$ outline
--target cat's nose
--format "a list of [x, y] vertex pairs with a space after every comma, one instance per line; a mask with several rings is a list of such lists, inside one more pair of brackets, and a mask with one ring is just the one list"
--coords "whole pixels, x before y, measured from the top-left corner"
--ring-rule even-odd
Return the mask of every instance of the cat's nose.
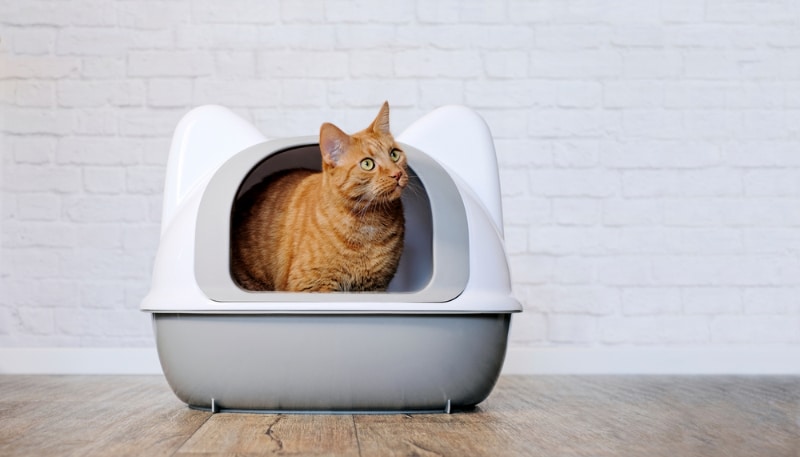
[[403, 175], [403, 171], [402, 170], [398, 170], [396, 171], [390, 175], [393, 178], [397, 181], [399, 182]]

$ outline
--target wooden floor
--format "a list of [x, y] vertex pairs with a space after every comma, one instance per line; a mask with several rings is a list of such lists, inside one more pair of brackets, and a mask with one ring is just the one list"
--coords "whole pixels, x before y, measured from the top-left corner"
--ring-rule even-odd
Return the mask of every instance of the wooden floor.
[[245, 456], [270, 455], [391, 456], [681, 456], [800, 456], [800, 377], [502, 377], [492, 395], [474, 411], [443, 415], [346, 415], [332, 416], [298, 415], [213, 414], [189, 409], [174, 397], [162, 377], [38, 376], [0, 376], [0, 456], [199, 456], [210, 455]]

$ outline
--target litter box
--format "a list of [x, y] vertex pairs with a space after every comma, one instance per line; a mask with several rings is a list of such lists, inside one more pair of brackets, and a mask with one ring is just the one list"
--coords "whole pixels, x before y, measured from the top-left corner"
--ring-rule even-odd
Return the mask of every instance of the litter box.
[[458, 106], [441, 107], [420, 119], [395, 138], [406, 153], [412, 180], [402, 195], [406, 222], [405, 244], [398, 270], [386, 292], [308, 293], [242, 290], [230, 274], [230, 224], [232, 204], [252, 185], [272, 173], [291, 168], [322, 168], [317, 136], [268, 140], [250, 124], [222, 106], [203, 106], [190, 111], [177, 125], [168, 159], [160, 241], [153, 272], [152, 286], [140, 309], [152, 314], [157, 349], [165, 377], [176, 395], [190, 407], [215, 411], [286, 412], [444, 412], [476, 405], [489, 395], [502, 369], [512, 314], [521, 311], [520, 303], [512, 297], [507, 260], [504, 249], [499, 177], [492, 138], [486, 123], [473, 110]]

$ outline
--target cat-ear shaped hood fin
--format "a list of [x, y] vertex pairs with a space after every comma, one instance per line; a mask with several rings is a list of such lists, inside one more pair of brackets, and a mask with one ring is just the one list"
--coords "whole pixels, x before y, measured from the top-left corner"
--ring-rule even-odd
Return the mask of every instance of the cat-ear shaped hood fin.
[[389, 106], [388, 101], [385, 101], [382, 106], [377, 116], [372, 123], [369, 128], [372, 132], [382, 134], [391, 134], [390, 130], [389, 113]]
[[330, 123], [323, 123], [320, 129], [320, 148], [322, 153], [323, 161], [327, 164], [335, 167], [338, 163], [341, 157], [347, 149], [351, 140], [350, 136], [334, 125]]

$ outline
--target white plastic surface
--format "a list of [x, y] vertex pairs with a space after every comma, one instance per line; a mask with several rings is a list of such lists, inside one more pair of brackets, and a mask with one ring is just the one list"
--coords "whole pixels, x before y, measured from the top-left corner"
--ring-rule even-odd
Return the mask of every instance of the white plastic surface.
[[397, 301], [353, 301], [329, 300], [321, 293], [319, 300], [287, 303], [278, 301], [221, 303], [211, 300], [202, 292], [195, 278], [195, 240], [198, 209], [202, 196], [211, 176], [218, 167], [234, 154], [265, 139], [254, 127], [225, 108], [213, 106], [196, 108], [178, 125], [168, 165], [161, 241], [155, 263], [151, 291], [141, 304], [142, 310], [151, 312], [234, 313], [476, 313], [505, 313], [522, 311], [519, 302], [512, 296], [509, 270], [503, 244], [499, 181], [493, 143], [487, 126], [477, 114], [465, 107], [445, 107], [425, 116], [397, 138], [421, 150], [439, 162], [453, 177], [466, 210], [469, 238], [469, 281], [461, 295], [446, 303], [416, 303], [403, 301], [402, 294], [396, 294]]
[[174, 133], [167, 165], [162, 214], [162, 235], [171, 222], [177, 208], [201, 178], [212, 172], [233, 155], [246, 148], [267, 140], [254, 126], [225, 107], [213, 105], [205, 105], [192, 110], [181, 119]]
[[461, 178], [471, 188], [490, 214], [499, 233], [503, 237], [503, 224], [501, 198], [497, 160], [492, 136], [487, 124], [476, 112], [463, 106], [452, 105], [439, 108], [419, 119], [398, 136], [397, 140], [411, 145], [425, 152]]

